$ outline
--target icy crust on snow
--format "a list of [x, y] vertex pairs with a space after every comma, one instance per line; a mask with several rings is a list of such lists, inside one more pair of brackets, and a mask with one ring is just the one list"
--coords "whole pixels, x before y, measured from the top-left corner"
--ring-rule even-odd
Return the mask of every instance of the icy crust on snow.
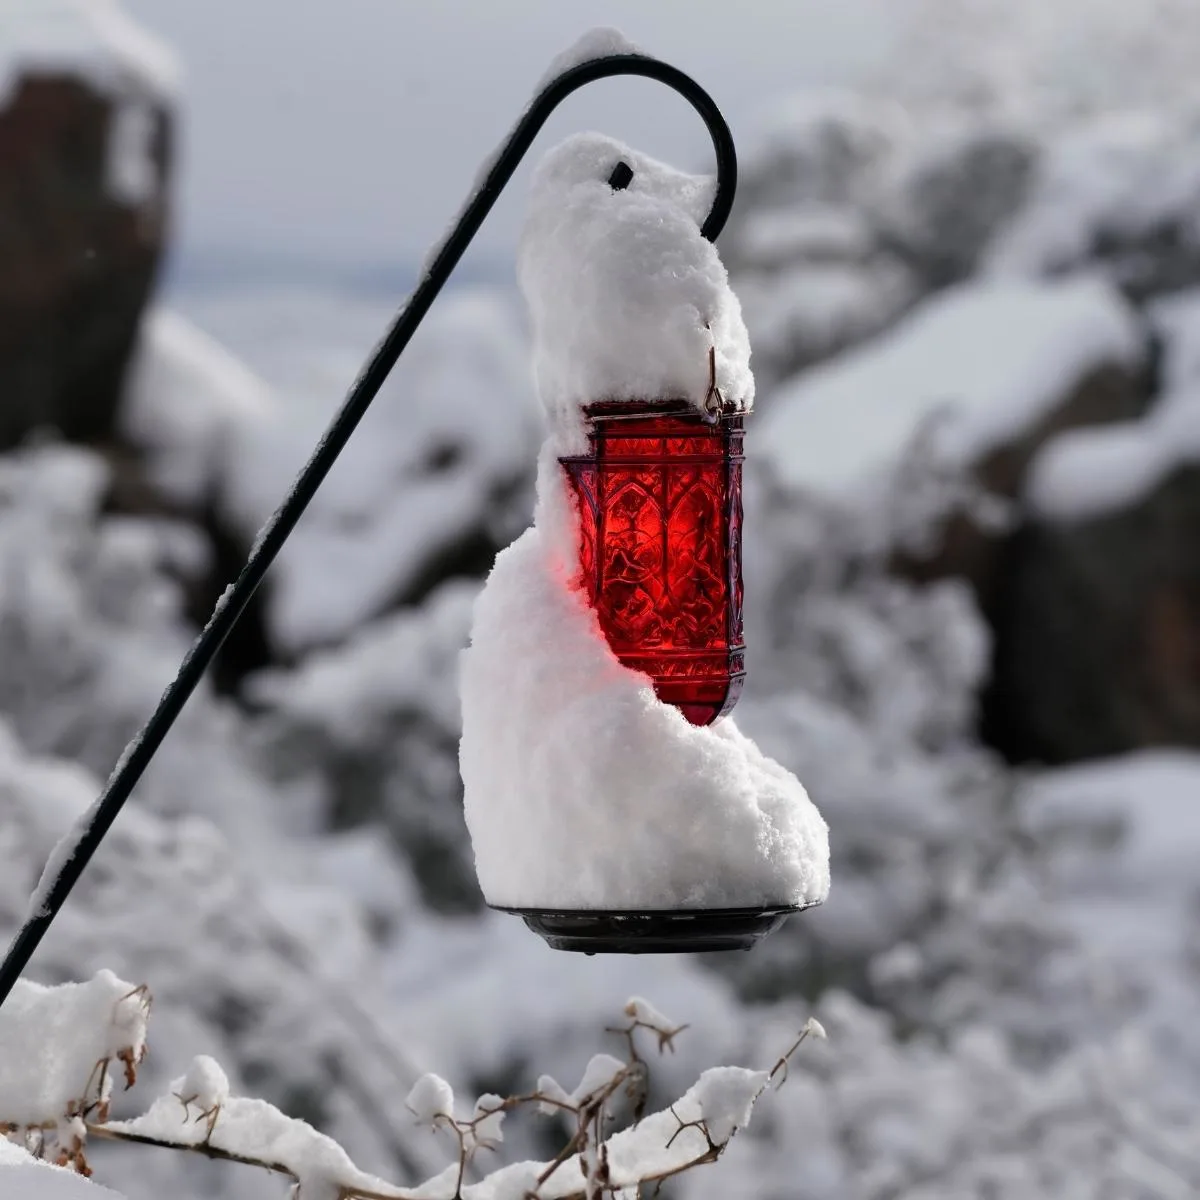
[[1089, 370], [1104, 364], [1134, 365], [1142, 352], [1142, 340], [1134, 315], [1112, 286], [1093, 276], [1057, 280], [969, 283], [949, 288], [925, 302], [885, 335], [810, 372], [780, 392], [754, 434], [760, 454], [783, 483], [831, 496], [849, 495], [874, 473], [895, 463], [922, 426], [942, 416], [941, 447], [955, 460], [966, 464], [1016, 438], [1041, 420]]
[[0, 1012], [0, 1123], [21, 1126], [52, 1124], [80, 1111], [86, 1102], [104, 1103], [111, 1090], [113, 1067], [101, 1075], [96, 1065], [123, 1056], [135, 1064], [144, 1054], [149, 1004], [143, 989], [121, 980], [109, 970], [100, 970], [90, 982], [46, 987], [23, 979], [18, 980]]
[[805, 903], [824, 899], [829, 887], [827, 827], [797, 779], [759, 751], [729, 718], [706, 728], [690, 726], [675, 709], [658, 701], [647, 677], [623, 667], [611, 651], [584, 594], [573, 586], [574, 544], [561, 469], [547, 450], [542, 461], [538, 523], [500, 555], [475, 608], [471, 645], [462, 656], [463, 735], [460, 748], [465, 810], [481, 887], [489, 904], [510, 907], [669, 909]]
[[[714, 197], [714, 180], [684, 174], [602, 135], [587, 132], [568, 139], [546, 155], [536, 170], [518, 257], [518, 278], [532, 316], [536, 387], [553, 425], [583, 449], [579, 408], [597, 401], [685, 399], [702, 408], [710, 391], [709, 349], [715, 350], [715, 380], [727, 408], [749, 410], [754, 394], [749, 341], [741, 311], [716, 248], [699, 234]], [[619, 162], [626, 162], [634, 173], [627, 188], [615, 191], [607, 182]]]
[[6, 0], [0, 7], [0, 103], [4, 102], [20, 75], [30, 71], [67, 71], [80, 74], [104, 90], [126, 94], [132, 89], [162, 97], [173, 97], [179, 85], [179, 68], [173, 54], [159, 41], [132, 21], [114, 0]]

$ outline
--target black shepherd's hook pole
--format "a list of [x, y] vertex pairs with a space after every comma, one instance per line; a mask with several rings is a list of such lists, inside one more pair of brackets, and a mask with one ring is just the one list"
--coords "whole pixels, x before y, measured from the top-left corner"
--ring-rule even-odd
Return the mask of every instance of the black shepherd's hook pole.
[[[550, 82], [533, 101], [498, 154], [487, 175], [365, 367], [282, 504], [264, 526], [243, 569], [222, 598], [147, 723], [130, 744], [99, 797], [78, 827], [76, 844], [66, 861], [49, 866], [40, 900], [17, 933], [0, 968], [0, 1004], [3, 1003], [186, 702], [243, 611], [254, 592], [544, 123], [562, 100], [586, 84], [607, 77], [629, 75], [650, 78], [665, 84], [686, 98], [707, 124], [717, 153], [717, 184], [713, 205], [700, 231], [707, 240], [715, 240], [728, 218], [736, 188], [736, 158], [733, 140], [724, 118], [707, 92], [681, 70], [655, 59], [634, 53], [597, 58], [569, 68]], [[610, 181], [615, 188], [625, 187], [632, 177], [626, 164], [617, 166]]]

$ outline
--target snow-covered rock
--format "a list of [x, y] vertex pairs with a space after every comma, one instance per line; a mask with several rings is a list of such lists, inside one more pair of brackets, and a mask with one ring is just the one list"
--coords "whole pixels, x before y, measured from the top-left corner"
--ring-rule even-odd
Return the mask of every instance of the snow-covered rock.
[[[310, 791], [324, 828], [356, 831], [386, 854], [395, 853], [407, 861], [427, 905], [439, 911], [469, 911], [481, 905], [462, 808], [458, 758], [461, 718], [457, 680], [459, 654], [467, 643], [477, 583], [464, 580], [443, 584], [421, 607], [399, 610], [357, 630], [341, 647], [312, 653], [296, 669], [266, 671], [247, 680], [247, 697], [263, 709], [258, 736], [271, 770], [284, 783]], [[369, 905], [387, 920], [389, 902]]]
[[932, 297], [880, 338], [806, 373], [781, 391], [754, 431], [758, 458], [784, 485], [823, 496], [846, 498], [891, 471], [923, 429], [935, 423], [939, 451], [965, 467], [981, 467], [989, 457], [1024, 446], [1023, 459], [1049, 428], [1133, 414], [1136, 398], [1130, 397], [1109, 412], [1078, 412], [1080, 388], [1105, 367], [1126, 374], [1136, 370], [1142, 354], [1142, 337], [1133, 314], [1113, 288], [1091, 277], [1043, 282], [964, 283]]
[[170, 53], [135, 26], [111, 0], [11, 0], [0, 12], [0, 157], [6, 165], [0, 181], [0, 223], [5, 267], [0, 277], [0, 394], [0, 446], [13, 446], [34, 430], [53, 428], [72, 440], [107, 442], [114, 439], [122, 385], [141, 313], [150, 295], [166, 235], [175, 71]]
[[[777, 106], [743, 150], [737, 203], [722, 242], [722, 251], [742, 300], [752, 340], [756, 372], [768, 385], [881, 331], [916, 301], [924, 290], [919, 274], [888, 245], [875, 210], [902, 148], [912, 133], [900, 107], [839, 91], [815, 91], [797, 95]], [[770, 388], [764, 388], [767, 403], [773, 399]]]
[[10, 0], [0, 17], [0, 98], [6, 96], [24, 74], [66, 74], [87, 82], [99, 90], [120, 95], [135, 93], [173, 99], [180, 85], [180, 66], [173, 51], [131, 19], [116, 0]]
[[1047, 139], [1034, 169], [1027, 196], [986, 253], [985, 271], [1006, 276], [1067, 272], [1084, 268], [1103, 271], [1113, 282], [1138, 300], [1198, 284], [1200, 271], [1200, 113], [1157, 110], [1119, 110], [1082, 120]]
[[[394, 370], [274, 566], [266, 613], [274, 646], [288, 655], [341, 640], [357, 625], [397, 605], [419, 601], [446, 577], [484, 574], [496, 549], [513, 534], [513, 511], [525, 500], [536, 454], [535, 422], [524, 333], [508, 297], [491, 288], [460, 289], [439, 302]], [[324, 299], [315, 311], [302, 298], [258, 298], [242, 316], [257, 327], [257, 356], [278, 398], [268, 419], [243, 425], [226, 461], [220, 489], [224, 510], [250, 538], [278, 505], [327, 425], [389, 314], [384, 306]], [[322, 326], [346, 331], [344, 343], [332, 350]]]
[[1062, 433], [1043, 448], [1031, 467], [1027, 493], [1028, 520], [1011, 560], [998, 632], [996, 677], [993, 687], [995, 718], [1012, 755], [1059, 762], [1151, 745], [1200, 743], [1200, 608], [1195, 548], [1200, 538], [1200, 392], [1192, 390], [1161, 397], [1142, 420]]

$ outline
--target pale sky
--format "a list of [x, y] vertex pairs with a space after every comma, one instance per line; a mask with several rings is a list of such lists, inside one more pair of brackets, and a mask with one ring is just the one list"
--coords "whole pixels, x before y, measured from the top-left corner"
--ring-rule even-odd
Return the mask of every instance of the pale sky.
[[[330, 262], [419, 257], [460, 205], [478, 166], [522, 108], [549, 61], [592, 25], [614, 25], [642, 47], [693, 74], [722, 107], [743, 149], [772, 99], [811, 83], [838, 82], [875, 63], [890, 43], [896, 0], [551, 0], [123, 0], [126, 9], [175, 48], [186, 73], [178, 234], [186, 252], [253, 250]], [[567, 101], [530, 152], [530, 160], [575, 129], [599, 129], [686, 169], [709, 170], [712, 154], [704, 126], [682, 99], [650, 81], [621, 79], [596, 83]], [[478, 237], [485, 255], [501, 259], [513, 250], [526, 183], [519, 174]]]

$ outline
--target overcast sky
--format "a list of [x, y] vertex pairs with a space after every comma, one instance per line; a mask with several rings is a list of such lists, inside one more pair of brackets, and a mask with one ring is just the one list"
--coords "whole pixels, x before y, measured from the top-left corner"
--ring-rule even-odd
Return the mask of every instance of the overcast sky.
[[[123, 0], [127, 9], [175, 48], [185, 68], [179, 235], [186, 253], [250, 250], [326, 261], [400, 260], [420, 255], [456, 211], [479, 164], [501, 138], [552, 57], [590, 26], [614, 25], [645, 49], [689, 71], [713, 94], [743, 146], [770, 100], [809, 83], [844, 80], [876, 61], [890, 43], [895, 0], [535, 0]], [[625, 79], [599, 82], [567, 101], [535, 145], [531, 158], [575, 129], [598, 128], [682, 167], [708, 170], [711, 158], [707, 132], [683, 100], [650, 81]], [[486, 255], [497, 259], [512, 254], [526, 183], [522, 173], [478, 236]]]

